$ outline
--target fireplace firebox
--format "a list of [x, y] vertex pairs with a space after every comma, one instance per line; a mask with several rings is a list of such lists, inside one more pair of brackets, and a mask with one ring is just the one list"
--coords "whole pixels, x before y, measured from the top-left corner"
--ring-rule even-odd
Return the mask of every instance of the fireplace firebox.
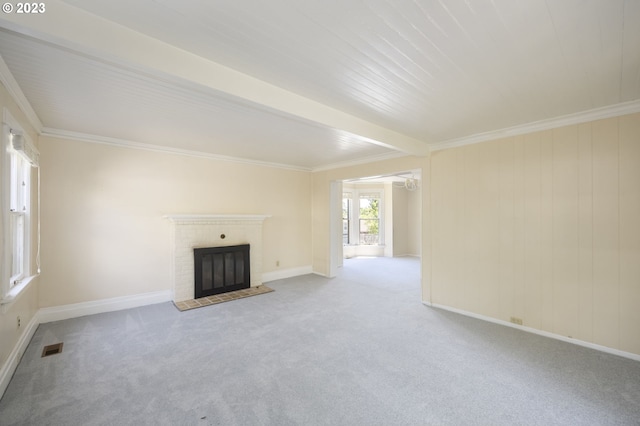
[[194, 248], [195, 286], [195, 299], [199, 298], [249, 288], [250, 286], [250, 265], [249, 252], [250, 248], [249, 244], [231, 246], [202, 248]]

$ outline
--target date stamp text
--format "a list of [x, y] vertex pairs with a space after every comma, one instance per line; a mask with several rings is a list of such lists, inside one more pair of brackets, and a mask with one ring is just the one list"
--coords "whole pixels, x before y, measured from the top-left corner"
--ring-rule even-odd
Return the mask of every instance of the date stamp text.
[[18, 14], [42, 14], [46, 12], [46, 4], [43, 2], [19, 3], [15, 3], [5, 2], [2, 6], [2, 10], [5, 14], [9, 14], [13, 13]]

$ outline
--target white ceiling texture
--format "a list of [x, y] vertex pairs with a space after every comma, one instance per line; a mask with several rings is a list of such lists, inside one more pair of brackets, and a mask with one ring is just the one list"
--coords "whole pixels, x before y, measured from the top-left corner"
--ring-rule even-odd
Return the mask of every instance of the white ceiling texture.
[[476, 142], [501, 136], [640, 110], [640, 0], [406, 0], [46, 0], [44, 14], [1, 13], [0, 22], [0, 74], [40, 133], [97, 142], [259, 162], [306, 170], [316, 170], [401, 155], [424, 155], [431, 149]]

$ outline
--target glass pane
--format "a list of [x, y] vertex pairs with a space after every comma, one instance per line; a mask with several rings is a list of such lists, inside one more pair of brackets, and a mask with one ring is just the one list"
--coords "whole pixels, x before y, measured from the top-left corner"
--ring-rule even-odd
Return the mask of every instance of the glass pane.
[[224, 286], [224, 259], [222, 254], [212, 254], [213, 262], [213, 284], [214, 288], [220, 288]]
[[225, 276], [224, 285], [227, 286], [235, 284], [235, 273], [234, 262], [235, 258], [234, 253], [230, 252], [224, 254], [225, 267]]
[[10, 213], [10, 231], [12, 248], [11, 253], [11, 276], [14, 280], [19, 278], [23, 275], [24, 255], [24, 215], [19, 213]]
[[211, 290], [213, 285], [213, 263], [211, 255], [204, 255], [202, 258], [202, 290]]
[[245, 268], [244, 260], [244, 256], [243, 252], [235, 252], [235, 284], [243, 284], [245, 279], [244, 276], [244, 266]]
[[351, 204], [351, 200], [349, 199], [343, 198], [342, 203], [342, 218], [345, 219], [350, 219], [351, 215], [351, 207], [350, 209]]
[[362, 196], [360, 199], [360, 217], [363, 218], [371, 219], [375, 218], [379, 218], [379, 212], [380, 198], [371, 198]]
[[343, 219], [343, 244], [349, 244], [349, 220], [347, 220]]
[[359, 224], [360, 244], [371, 245], [379, 244], [379, 219], [360, 219]]
[[18, 211], [19, 200], [19, 196], [18, 183], [20, 173], [19, 172], [19, 158], [17, 154], [14, 153], [10, 155], [10, 211]]

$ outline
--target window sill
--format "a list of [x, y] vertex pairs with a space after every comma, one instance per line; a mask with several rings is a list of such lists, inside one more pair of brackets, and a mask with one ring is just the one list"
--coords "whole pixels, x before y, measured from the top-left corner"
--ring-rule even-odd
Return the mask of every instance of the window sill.
[[18, 284], [12, 287], [12, 288], [4, 297], [0, 299], [0, 305], [2, 305], [3, 313], [7, 309], [9, 305], [18, 300], [19, 296], [25, 291], [39, 274], [35, 274], [24, 279]]

